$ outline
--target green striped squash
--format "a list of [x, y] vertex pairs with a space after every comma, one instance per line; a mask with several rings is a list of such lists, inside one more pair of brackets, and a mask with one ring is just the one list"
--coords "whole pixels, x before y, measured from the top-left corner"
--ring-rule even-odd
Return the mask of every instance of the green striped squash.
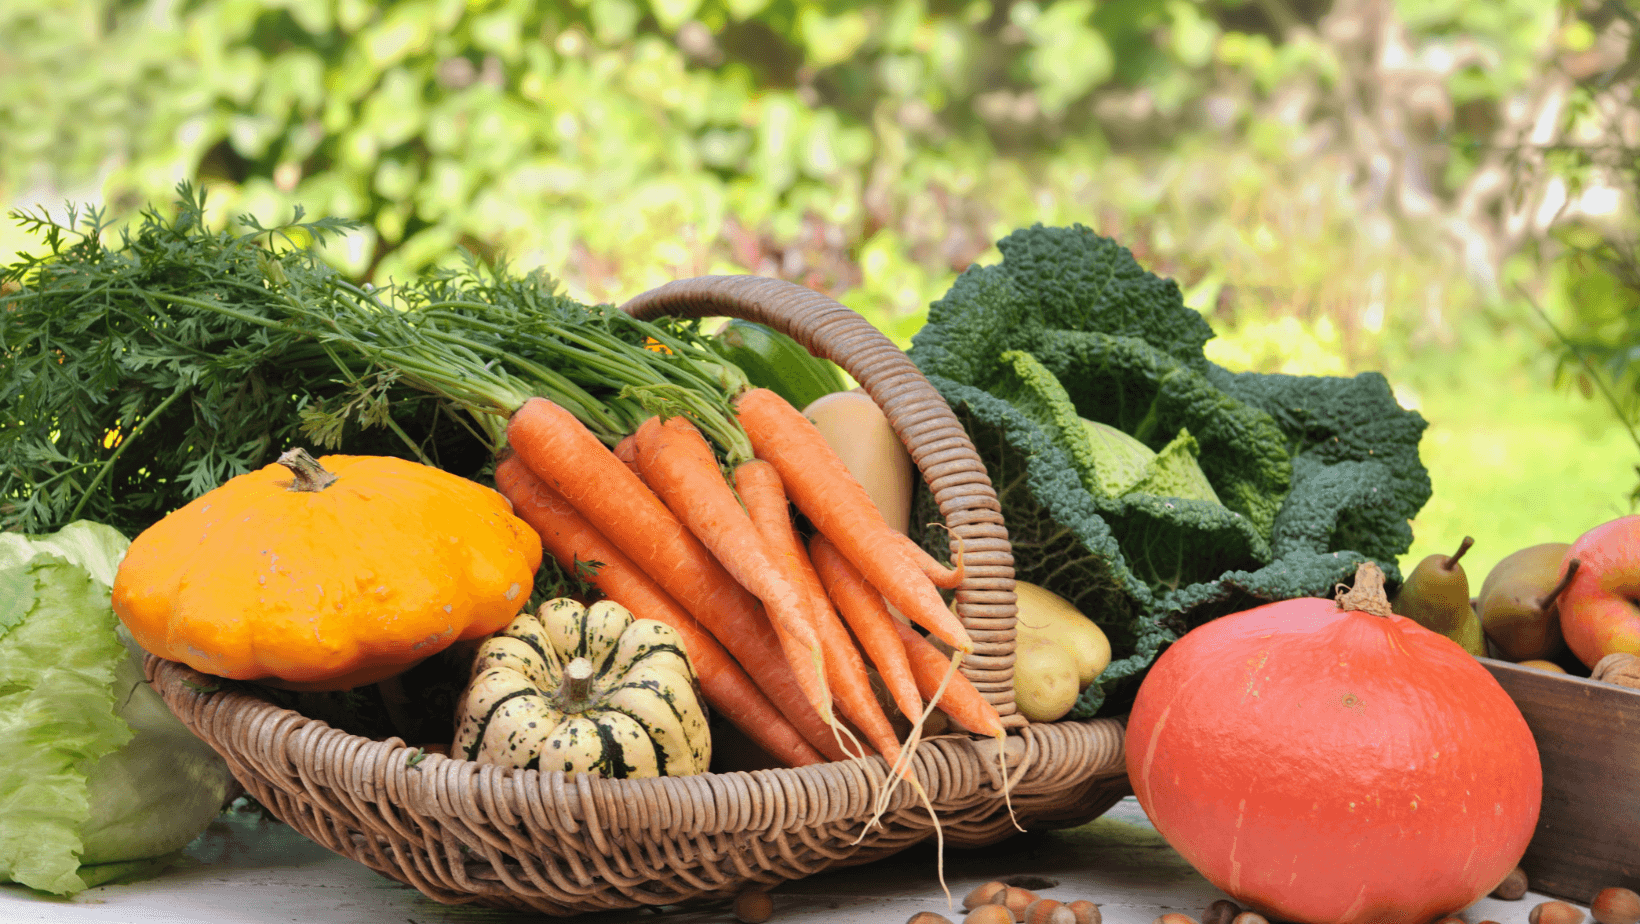
[[481, 763], [619, 778], [688, 775], [706, 771], [711, 755], [711, 740], [695, 674], [678, 633], [660, 621], [634, 618], [627, 609], [607, 600], [586, 607], [571, 599], [559, 598], [544, 603], [535, 614], [521, 613], [506, 629], [485, 641], [477, 652], [471, 678], [459, 705], [453, 754]]

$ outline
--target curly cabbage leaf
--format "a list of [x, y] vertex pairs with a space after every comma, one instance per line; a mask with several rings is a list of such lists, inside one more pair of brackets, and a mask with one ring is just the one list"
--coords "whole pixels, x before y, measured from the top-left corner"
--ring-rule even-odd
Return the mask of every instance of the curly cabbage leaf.
[[923, 370], [988, 390], [999, 372], [1001, 352], [1016, 348], [1044, 358], [1039, 347], [1060, 342], [1071, 332], [1095, 332], [1142, 341], [1197, 372], [1205, 373], [1209, 366], [1201, 347], [1215, 335], [1201, 315], [1184, 307], [1177, 283], [1148, 273], [1122, 246], [1079, 225], [1066, 229], [1037, 226], [1012, 233], [998, 242], [1004, 261], [996, 266], [970, 268], [958, 278], [947, 295], [932, 305], [927, 324], [913, 337], [912, 355]]
[[1065, 451], [1100, 513], [1124, 541], [1134, 569], [1152, 588], [1173, 587], [1218, 575], [1219, 570], [1210, 570], [1228, 553], [1232, 561], [1269, 560], [1268, 541], [1258, 522], [1222, 504], [1198, 462], [1199, 444], [1184, 427], [1159, 453], [1131, 436], [1126, 443], [1110, 437], [1111, 425], [1087, 420], [1057, 376], [1026, 351], [1003, 351], [998, 357], [1004, 364], [992, 392], [1043, 429], [1048, 440]]
[[1223, 506], [1199, 465], [1200, 444], [1186, 429], [1181, 429], [1178, 435], [1158, 452], [1145, 476], [1133, 488], [1133, 492], [1168, 497], [1174, 497], [1207, 502]]
[[1042, 427], [1067, 453], [1089, 491], [1102, 498], [1138, 493], [1222, 503], [1198, 464], [1199, 444], [1184, 428], [1159, 452], [1114, 426], [1082, 417], [1059, 379], [1027, 351], [1014, 350], [1001, 353], [1003, 372], [992, 393], [1004, 398]]
[[[1113, 660], [1090, 691], [1117, 685], [1148, 667], [1172, 635], [1151, 615], [1158, 603], [1148, 586], [1129, 569], [1117, 537], [1061, 448], [1005, 401], [979, 389], [936, 377], [929, 377], [951, 405], [986, 464], [1007, 522], [1017, 578], [1053, 589], [1100, 625], [1112, 642]], [[914, 497], [913, 523], [938, 523], [942, 519], [929, 491], [919, 488]], [[941, 554], [942, 531], [928, 530], [919, 538], [932, 553]]]
[[[1019, 577], [1064, 595], [1111, 636], [1115, 659], [1070, 715], [1077, 719], [1124, 710], [1144, 671], [1166, 644], [1208, 619], [1271, 601], [1300, 596], [1327, 596], [1370, 558], [1398, 583], [1396, 561], [1411, 543], [1409, 521], [1429, 498], [1430, 482], [1416, 450], [1426, 424], [1419, 414], [1400, 408], [1383, 376], [1371, 372], [1350, 378], [1231, 373], [1211, 363], [1201, 349], [1213, 332], [1201, 315], [1185, 306], [1176, 284], [1145, 272], [1126, 249], [1084, 227], [1050, 228], [1037, 225], [1000, 240], [1001, 263], [971, 268], [931, 307], [927, 325], [914, 337], [909, 355], [957, 412], [998, 486]], [[1086, 433], [1075, 439], [1067, 422], [1072, 415], [1115, 427], [1161, 453], [1191, 455], [1219, 503], [1193, 498], [1186, 480], [1147, 484], [1145, 492], [1110, 496], [1087, 478]], [[944, 536], [923, 537], [933, 551], [943, 547]]]
[[[1151, 474], [1158, 454], [1130, 435], [1107, 424], [1081, 418], [1086, 441], [1092, 447], [1093, 463], [1081, 471], [1085, 487], [1097, 495], [1106, 496], [1120, 496], [1134, 489]], [[1076, 452], [1080, 441], [1072, 441], [1067, 448], [1071, 450], [1073, 464], [1077, 463]]]

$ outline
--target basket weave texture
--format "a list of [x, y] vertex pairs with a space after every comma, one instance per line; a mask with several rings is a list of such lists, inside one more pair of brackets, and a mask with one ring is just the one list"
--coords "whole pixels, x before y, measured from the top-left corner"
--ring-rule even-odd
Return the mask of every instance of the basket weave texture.
[[[148, 656], [147, 675], [174, 714], [224, 757], [249, 794], [306, 837], [445, 903], [467, 903], [559, 915], [714, 899], [884, 857], [935, 835], [933, 820], [909, 786], [896, 787], [878, 824], [867, 826], [889, 775], [880, 757], [802, 767], [627, 781], [512, 769], [422, 753], [397, 738], [377, 741], [350, 734], [274, 704], [249, 687], [201, 674], [181, 664]], [[1130, 791], [1123, 767], [1122, 723], [1116, 719], [1035, 724], [1018, 715], [1013, 696], [1014, 593], [1012, 555], [996, 494], [976, 451], [945, 401], [898, 348], [858, 314], [819, 293], [785, 282], [747, 275], [677, 280], [638, 297], [623, 307], [636, 316], [738, 317], [768, 325], [845, 369], [876, 401], [909, 450], [963, 555], [967, 578], [956, 592], [956, 611], [976, 643], [961, 669], [1003, 716], [1011, 731], [1005, 743], [954, 734], [925, 740], [917, 749], [913, 769], [931, 800], [947, 845], [976, 846], [1000, 841], [1019, 830], [1064, 827], [1092, 820]], [[998, 763], [1007, 764], [1007, 799]]]

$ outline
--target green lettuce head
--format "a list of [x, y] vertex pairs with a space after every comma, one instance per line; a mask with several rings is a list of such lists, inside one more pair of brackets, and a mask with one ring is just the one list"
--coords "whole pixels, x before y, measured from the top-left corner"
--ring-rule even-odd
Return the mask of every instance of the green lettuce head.
[[110, 605], [110, 587], [129, 540], [110, 527], [80, 520], [44, 537], [0, 532], [0, 878], [46, 892], [68, 895], [95, 885], [157, 872], [215, 818], [228, 793], [232, 779], [223, 760], [172, 715], [144, 678], [140, 651], [120, 627]]

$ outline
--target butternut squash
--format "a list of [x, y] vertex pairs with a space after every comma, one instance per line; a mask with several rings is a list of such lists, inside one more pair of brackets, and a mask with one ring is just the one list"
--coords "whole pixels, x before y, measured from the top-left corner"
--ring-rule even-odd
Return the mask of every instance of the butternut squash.
[[823, 434], [828, 444], [869, 494], [887, 522], [902, 533], [908, 533], [914, 467], [909, 453], [877, 404], [860, 388], [821, 396], [804, 408], [804, 413]]

